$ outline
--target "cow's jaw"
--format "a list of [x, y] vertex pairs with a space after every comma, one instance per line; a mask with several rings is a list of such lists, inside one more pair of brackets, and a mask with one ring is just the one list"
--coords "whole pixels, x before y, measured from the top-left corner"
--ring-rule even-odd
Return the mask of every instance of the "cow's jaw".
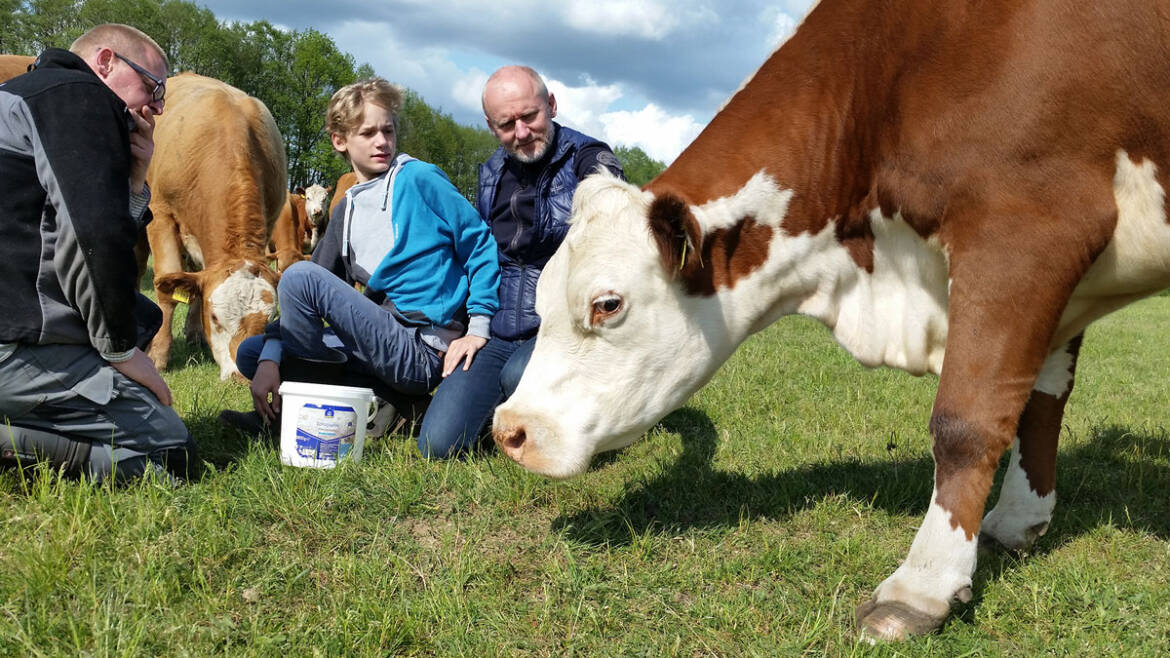
[[250, 328], [260, 325], [275, 315], [276, 292], [272, 283], [252, 271], [253, 265], [245, 261], [245, 266], [234, 271], [213, 290], [208, 298], [204, 326], [214, 359], [220, 367], [220, 379], [225, 380], [237, 372], [233, 345], [238, 345]]

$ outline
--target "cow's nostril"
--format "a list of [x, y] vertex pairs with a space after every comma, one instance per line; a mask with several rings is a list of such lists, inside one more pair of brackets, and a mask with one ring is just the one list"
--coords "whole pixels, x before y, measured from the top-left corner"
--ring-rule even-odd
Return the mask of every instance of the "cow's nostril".
[[503, 439], [503, 447], [508, 451], [515, 451], [520, 449], [524, 444], [526, 440], [526, 433], [522, 426], [508, 430]]

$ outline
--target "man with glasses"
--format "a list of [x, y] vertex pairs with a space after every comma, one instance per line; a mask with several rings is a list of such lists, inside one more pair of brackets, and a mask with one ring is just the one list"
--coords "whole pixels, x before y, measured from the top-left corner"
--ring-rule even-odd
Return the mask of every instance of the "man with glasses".
[[190, 478], [199, 463], [192, 438], [172, 407], [172, 393], [143, 350], [162, 322], [159, 308], [139, 293], [134, 244], [148, 217], [149, 190], [144, 179], [153, 153], [154, 117], [162, 113], [168, 65], [165, 54], [151, 38], [129, 25], [105, 24], [86, 32], [66, 50], [49, 48], [38, 57], [32, 71], [0, 85], [0, 282], [0, 426], [0, 466], [44, 460], [70, 474], [121, 480], [153, 471], [167, 477]]

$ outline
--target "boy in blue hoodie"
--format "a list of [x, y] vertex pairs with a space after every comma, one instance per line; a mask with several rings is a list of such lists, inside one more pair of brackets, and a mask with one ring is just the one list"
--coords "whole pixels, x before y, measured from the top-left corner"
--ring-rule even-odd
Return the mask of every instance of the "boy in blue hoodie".
[[467, 364], [487, 341], [491, 317], [498, 308], [499, 267], [496, 246], [485, 223], [438, 167], [396, 152], [397, 114], [402, 104], [401, 91], [383, 79], [375, 78], [350, 84], [333, 94], [325, 121], [334, 148], [349, 160], [358, 181], [335, 209], [325, 234], [309, 261], [295, 264], [284, 272], [277, 290], [282, 317], [262, 335], [246, 340], [238, 349], [237, 366], [251, 381], [254, 414], [225, 411], [220, 417], [227, 423], [247, 430], [275, 422], [280, 411], [281, 360], [298, 362], [298, 379], [355, 385], [370, 378], [405, 396], [425, 395], [437, 385], [443, 371]]

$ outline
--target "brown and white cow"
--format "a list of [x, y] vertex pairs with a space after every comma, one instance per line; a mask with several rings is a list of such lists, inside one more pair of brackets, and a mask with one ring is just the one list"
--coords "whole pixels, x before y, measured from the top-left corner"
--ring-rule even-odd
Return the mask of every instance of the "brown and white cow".
[[309, 249], [313, 228], [307, 214], [306, 197], [296, 192], [290, 192], [273, 226], [269, 242], [268, 261], [276, 261], [278, 271], [282, 272], [294, 263], [305, 259], [304, 252]]
[[[1170, 69], [1165, 56], [1170, 0], [1119, 0], [1108, 3], [1038, 0], [941, 3], [930, 0], [821, 0], [794, 34], [733, 97], [668, 169], [642, 190], [609, 177], [591, 177], [576, 192], [571, 230], [539, 280], [537, 310], [543, 320], [532, 357], [516, 392], [495, 414], [494, 439], [509, 456], [533, 471], [561, 478], [582, 473], [596, 452], [627, 446], [704, 384], [745, 338], [788, 313], [815, 316], [860, 363], [940, 376], [930, 424], [936, 468], [931, 504], [905, 560], [858, 610], [858, 623], [870, 638], [900, 638], [939, 627], [955, 601], [969, 601], [979, 533], [1011, 549], [1025, 548], [1046, 530], [1052, 516], [1058, 435], [1084, 327], [1113, 310], [1170, 285], [1170, 229], [1164, 200], [1170, 181]], [[999, 503], [984, 517], [985, 504], [1000, 457], [1011, 446], [1012, 452]]]
[[151, 188], [154, 219], [147, 230], [154, 261], [155, 284], [165, 323], [150, 347], [150, 355], [160, 369], [166, 366], [171, 348], [171, 321], [178, 290], [190, 297], [188, 340], [196, 337], [200, 324], [224, 379], [236, 372], [234, 358], [239, 342], [260, 332], [275, 312], [277, 275], [266, 264], [266, 248], [273, 225], [286, 199], [286, 162], [282, 138], [268, 109], [260, 101], [218, 80], [187, 73], [168, 79], [166, 111], [156, 119], [154, 156], [147, 177]]
[[35, 61], [35, 57], [30, 56], [1, 54], [0, 57], [0, 82], [7, 80], [27, 72], [29, 66]]
[[331, 188], [322, 186], [314, 183], [304, 190], [305, 210], [310, 231], [306, 245], [306, 249], [311, 252], [324, 234], [329, 219], [328, 206]]

